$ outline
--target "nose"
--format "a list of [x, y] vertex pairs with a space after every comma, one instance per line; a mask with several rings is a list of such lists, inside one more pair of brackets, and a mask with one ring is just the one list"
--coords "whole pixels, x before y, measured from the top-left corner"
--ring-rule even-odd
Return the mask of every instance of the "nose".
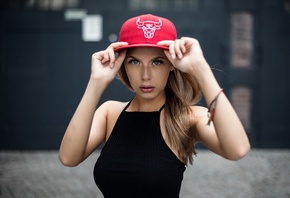
[[142, 80], [147, 81], [145, 80], [150, 80], [151, 78], [151, 72], [149, 67], [145, 66], [142, 68], [142, 71], [141, 76]]

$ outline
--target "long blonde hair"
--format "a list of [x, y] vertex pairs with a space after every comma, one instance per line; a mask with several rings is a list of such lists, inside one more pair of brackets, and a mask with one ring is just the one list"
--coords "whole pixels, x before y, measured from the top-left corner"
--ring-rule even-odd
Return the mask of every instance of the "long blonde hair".
[[[195, 129], [191, 127], [191, 121], [193, 113], [190, 106], [197, 103], [200, 98], [201, 92], [197, 83], [191, 75], [187, 74], [176, 69], [170, 72], [167, 84], [165, 88], [166, 100], [164, 110], [165, 125], [168, 138], [170, 145], [178, 151], [179, 157], [183, 163], [188, 164], [188, 161], [191, 165], [193, 161], [193, 155], [197, 155], [194, 146], [194, 140], [198, 140], [198, 137]], [[126, 86], [132, 90], [132, 88], [123, 64], [121, 68], [118, 73], [118, 75], [121, 80]]]

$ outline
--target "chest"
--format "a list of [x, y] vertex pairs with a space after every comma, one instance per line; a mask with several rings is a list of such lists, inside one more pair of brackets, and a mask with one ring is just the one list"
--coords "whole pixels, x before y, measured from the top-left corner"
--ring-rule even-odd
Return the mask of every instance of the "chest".
[[[145, 127], [149, 128], [146, 131], [150, 130], [150, 127], [153, 127], [153, 123], [154, 123], [154, 127], [159, 130], [158, 133], [161, 133], [163, 140], [172, 152], [173, 152], [179, 159], [177, 150], [172, 147], [169, 142], [166, 130], [164, 119], [164, 111], [160, 111], [159, 113], [155, 112], [150, 112], [144, 113], [150, 116], [148, 117], [138, 116], [143, 113], [145, 112], [126, 112], [128, 115], [134, 118], [132, 122], [132, 120], [128, 121], [128, 122], [133, 125], [129, 127], [131, 128], [140, 131], [138, 128], [141, 127], [143, 131], [144, 127]], [[106, 143], [111, 135], [112, 132], [120, 115], [122, 111], [122, 109], [121, 108], [114, 111], [112, 111], [108, 113], [107, 122], [107, 128], [105, 142]], [[133, 133], [127, 135], [133, 135], [133, 136], [137, 134], [139, 136], [144, 135], [140, 133]], [[150, 114], [154, 115], [154, 122], [153, 120]], [[126, 136], [126, 138], [131, 138], [127, 136]], [[146, 135], [145, 133], [146, 137], [150, 137]], [[137, 119], [140, 118], [139, 120]]]
[[97, 162], [96, 163], [94, 172], [95, 180], [101, 190], [106, 191], [108, 185], [123, 186], [122, 192], [129, 186], [133, 187], [138, 192], [162, 192], [163, 195], [167, 193], [169, 188], [174, 189], [175, 192], [172, 194], [178, 195], [185, 167], [167, 145], [162, 136], [160, 129], [160, 117], [159, 113], [147, 113], [144, 115], [141, 113], [128, 113], [120, 114], [120, 117], [116, 123], [110, 136], [105, 145]]

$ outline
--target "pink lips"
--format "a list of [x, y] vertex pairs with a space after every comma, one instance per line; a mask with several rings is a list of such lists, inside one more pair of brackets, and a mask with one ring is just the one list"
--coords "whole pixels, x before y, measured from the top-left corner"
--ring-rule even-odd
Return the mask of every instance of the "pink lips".
[[147, 86], [144, 85], [140, 86], [141, 91], [147, 93], [149, 93], [153, 91], [154, 89], [154, 87], [152, 86]]

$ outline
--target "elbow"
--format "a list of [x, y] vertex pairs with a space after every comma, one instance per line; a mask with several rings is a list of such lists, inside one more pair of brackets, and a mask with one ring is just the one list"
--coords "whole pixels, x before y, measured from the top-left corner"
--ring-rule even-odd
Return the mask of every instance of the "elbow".
[[238, 161], [246, 157], [250, 150], [250, 144], [249, 140], [245, 135], [245, 138], [241, 138], [240, 141], [236, 142], [236, 144], [235, 145], [231, 145], [233, 146], [230, 152], [229, 150], [229, 153], [231, 153], [229, 160], [236, 161]]
[[235, 151], [235, 154], [230, 156], [228, 159], [232, 161], [238, 161], [244, 158], [245, 156], [246, 158], [246, 156], [250, 150], [250, 146], [249, 144], [247, 145], [242, 147]]
[[68, 158], [61, 155], [59, 155], [59, 159], [62, 164], [67, 167], [75, 167], [79, 165], [79, 163], [75, 161], [71, 160]]

